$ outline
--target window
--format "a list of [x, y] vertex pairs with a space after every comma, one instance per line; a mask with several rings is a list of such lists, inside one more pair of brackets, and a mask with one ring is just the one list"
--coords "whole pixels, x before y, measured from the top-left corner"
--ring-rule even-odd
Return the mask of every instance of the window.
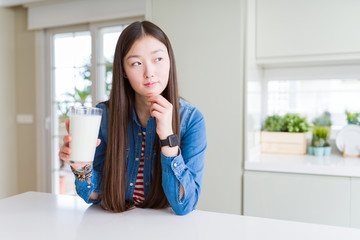
[[99, 102], [107, 100], [110, 94], [112, 77], [112, 67], [116, 43], [121, 32], [133, 19], [129, 19], [128, 21], [124, 21], [76, 26], [66, 28], [48, 29], [46, 34], [48, 43], [47, 54], [48, 59], [47, 74], [49, 80], [47, 88], [49, 93], [47, 97], [49, 101], [46, 107], [47, 121], [51, 123], [47, 134], [49, 139], [47, 149], [51, 149], [48, 154], [51, 159], [51, 174], [45, 178], [51, 181], [51, 192], [58, 194], [75, 194], [74, 181], [74, 177], [69, 166], [59, 159], [58, 155], [59, 149], [63, 142], [63, 138], [67, 133], [65, 125], [65, 121], [68, 117], [68, 113], [70, 106], [77, 105], [94, 106]]
[[118, 26], [106, 27], [100, 28], [99, 33], [99, 55], [97, 63], [97, 70], [99, 78], [104, 80], [98, 88], [99, 92], [99, 100], [104, 101], [108, 99], [110, 95], [112, 76], [112, 63], [113, 63], [115, 47], [119, 36], [122, 30], [122, 29], [127, 26]]
[[[332, 124], [330, 142], [336, 154], [337, 149], [335, 145], [335, 140], [337, 132], [347, 125], [347, 117], [344, 111], [356, 112], [360, 112], [360, 65], [330, 65], [328, 66], [298, 67], [266, 68], [257, 68], [257, 74], [253, 74], [247, 79], [246, 104], [246, 116], [245, 129], [246, 133], [245, 150], [245, 158], [249, 161], [256, 161], [265, 155], [260, 153], [260, 132], [266, 116], [277, 114], [282, 116], [286, 113], [297, 113], [305, 117], [310, 123], [317, 117], [326, 112], [330, 113]], [[292, 158], [296, 159], [297, 156], [291, 156], [287, 155], [286, 158]], [[308, 134], [308, 142], [311, 138], [310, 131]]]
[[352, 78], [353, 79], [324, 79], [302, 80], [274, 80], [267, 82], [267, 105], [268, 115], [278, 114], [283, 115], [289, 112], [296, 112], [307, 117], [308, 121], [310, 121], [319, 116], [325, 112], [329, 112], [332, 120], [333, 128], [340, 129], [347, 124], [346, 119], [345, 110], [352, 111], [359, 111], [360, 93], [360, 78], [356, 79]]
[[356, 112], [360, 111], [360, 93], [360, 68], [357, 66], [344, 66], [313, 67], [311, 68], [300, 68], [268, 69], [264, 69], [264, 79], [266, 102], [264, 107], [266, 110], [266, 115], [271, 115], [276, 114], [283, 115], [289, 112], [294, 112], [306, 117], [310, 123], [315, 118], [326, 112], [330, 113], [333, 129], [338, 130], [347, 124], [345, 110], [352, 112]]

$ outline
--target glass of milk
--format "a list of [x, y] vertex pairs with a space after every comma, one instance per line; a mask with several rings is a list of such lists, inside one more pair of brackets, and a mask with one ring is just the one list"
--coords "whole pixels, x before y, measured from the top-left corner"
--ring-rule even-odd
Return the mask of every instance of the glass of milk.
[[72, 137], [72, 141], [70, 143], [71, 152], [69, 160], [71, 162], [93, 162], [94, 158], [100, 125], [102, 112], [102, 109], [90, 107], [80, 106], [78, 107], [71, 107], [69, 112], [70, 122], [69, 133]]

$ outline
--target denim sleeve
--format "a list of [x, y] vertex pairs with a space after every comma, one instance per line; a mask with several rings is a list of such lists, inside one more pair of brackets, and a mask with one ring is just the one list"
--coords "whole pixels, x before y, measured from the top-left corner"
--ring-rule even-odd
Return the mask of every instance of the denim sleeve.
[[75, 186], [77, 194], [87, 203], [98, 203], [100, 199], [100, 196], [99, 198], [95, 200], [91, 200], [90, 197], [91, 193], [94, 192], [100, 194], [100, 187], [101, 179], [100, 181], [101, 176], [97, 171], [93, 170], [93, 174], [90, 180], [90, 184], [86, 181], [82, 182], [76, 178], [75, 179]]
[[[165, 194], [174, 212], [179, 215], [184, 215], [194, 210], [198, 201], [201, 190], [204, 164], [205, 152], [207, 146], [205, 122], [201, 113], [196, 109], [189, 117], [189, 120], [185, 132], [181, 138], [181, 142], [178, 156], [172, 157], [167, 157], [161, 153], [162, 175], [162, 183]], [[180, 201], [180, 182], [184, 189], [184, 195]]]
[[[75, 188], [78, 195], [87, 203], [97, 203], [100, 201], [101, 185], [101, 181], [103, 169], [104, 162], [106, 154], [106, 144], [104, 140], [103, 130], [107, 127], [106, 123], [107, 119], [105, 113], [103, 112], [99, 133], [98, 137], [101, 141], [100, 145], [96, 148], [93, 165], [93, 173], [91, 178], [89, 182], [82, 182], [75, 177]], [[92, 192], [100, 194], [99, 195], [98, 199], [94, 200], [89, 199]], [[96, 106], [104, 109], [104, 106], [101, 105]]]

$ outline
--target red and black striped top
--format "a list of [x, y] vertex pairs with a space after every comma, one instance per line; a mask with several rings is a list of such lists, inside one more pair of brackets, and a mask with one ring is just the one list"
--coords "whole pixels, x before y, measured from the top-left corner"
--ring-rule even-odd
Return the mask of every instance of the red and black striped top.
[[144, 130], [142, 133], [142, 144], [140, 160], [137, 177], [136, 181], [133, 195], [133, 199], [135, 204], [138, 205], [142, 204], [144, 201], [144, 183], [143, 179], [144, 167], [144, 163], [145, 143], [145, 137], [146, 133]]

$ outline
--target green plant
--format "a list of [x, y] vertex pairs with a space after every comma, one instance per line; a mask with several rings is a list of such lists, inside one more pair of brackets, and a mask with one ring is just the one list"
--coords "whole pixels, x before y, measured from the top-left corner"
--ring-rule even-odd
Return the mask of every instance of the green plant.
[[329, 128], [325, 126], [326, 127], [317, 126], [319, 127], [314, 127], [312, 133], [312, 137], [311, 146], [316, 147], [323, 147], [330, 146], [328, 142], [329, 134]]
[[329, 112], [324, 112], [323, 114], [315, 118], [312, 122], [314, 125], [315, 126], [331, 126], [332, 124], [330, 114]]
[[82, 106], [83, 105], [84, 105], [86, 100], [91, 93], [91, 86], [87, 86], [82, 90], [80, 90], [75, 87], [74, 89], [75, 93], [74, 94], [72, 93], [67, 92], [66, 95], [71, 97], [76, 102], [80, 102]]
[[287, 132], [291, 132], [295, 133], [299, 132], [308, 132], [310, 127], [305, 118], [300, 117], [298, 114], [293, 113], [289, 113], [284, 116], [284, 124], [282, 130], [282, 131]]
[[347, 120], [348, 124], [360, 125], [360, 112], [356, 112], [352, 113], [346, 110], [345, 109], [345, 113], [347, 117]]
[[265, 120], [264, 129], [271, 132], [280, 132], [282, 130], [284, 123], [283, 117], [282, 117], [278, 115], [271, 115], [273, 116], [268, 116]]
[[[76, 87], [74, 87], [74, 92], [67, 92], [63, 95], [65, 95], [71, 98], [72, 99], [68, 101], [70, 102], [78, 102], [82, 105], [84, 105], [86, 100], [91, 94], [91, 70], [90, 72], [91, 67], [89, 63], [85, 63], [80, 69], [79, 67], [79, 74], [86, 83], [84, 88], [83, 89], [79, 89]], [[111, 81], [113, 66], [111, 61], [107, 59], [106, 58], [105, 65], [105, 76], [106, 80], [105, 83], [105, 87], [106, 95], [109, 96], [110, 94], [112, 84]], [[61, 107], [59, 102], [58, 106], [58, 110], [60, 114], [59, 118], [60, 118], [61, 121], [66, 121], [64, 120], [68, 118], [69, 107], [67, 103], [66, 103], [65, 107]]]

